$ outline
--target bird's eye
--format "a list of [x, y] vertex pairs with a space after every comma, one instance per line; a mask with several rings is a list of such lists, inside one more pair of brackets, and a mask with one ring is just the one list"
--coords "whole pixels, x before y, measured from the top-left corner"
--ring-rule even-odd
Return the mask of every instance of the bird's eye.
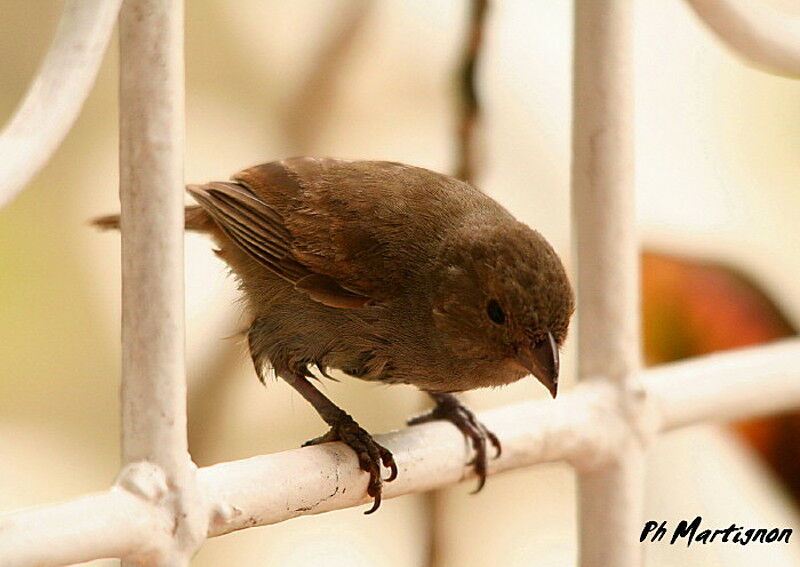
[[503, 310], [499, 304], [497, 300], [492, 299], [488, 302], [487, 307], [487, 314], [491, 321], [498, 325], [502, 325], [505, 321], [505, 314]]

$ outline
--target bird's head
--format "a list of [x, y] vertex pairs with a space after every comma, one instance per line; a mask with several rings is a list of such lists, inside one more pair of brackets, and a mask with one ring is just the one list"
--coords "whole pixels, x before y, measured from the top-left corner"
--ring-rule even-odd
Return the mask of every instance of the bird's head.
[[446, 345], [459, 357], [509, 365], [532, 374], [556, 397], [559, 368], [559, 349], [566, 337], [570, 319], [574, 310], [574, 295], [561, 261], [553, 249], [539, 233], [516, 220], [489, 226], [464, 227], [443, 246], [442, 257], [444, 268], [433, 302], [433, 320]]

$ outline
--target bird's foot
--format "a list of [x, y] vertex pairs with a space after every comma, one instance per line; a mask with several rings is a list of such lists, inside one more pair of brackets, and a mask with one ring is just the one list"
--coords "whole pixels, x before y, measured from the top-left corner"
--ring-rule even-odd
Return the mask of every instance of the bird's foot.
[[475, 454], [474, 458], [466, 464], [473, 467], [478, 479], [478, 485], [472, 494], [479, 492], [485, 485], [488, 467], [488, 459], [487, 440], [495, 450], [495, 458], [499, 457], [502, 451], [499, 439], [478, 420], [473, 412], [465, 406], [453, 394], [432, 394], [437, 404], [434, 410], [408, 420], [408, 425], [414, 425], [437, 420], [447, 420], [454, 424], [470, 442]]
[[364, 514], [371, 514], [379, 508], [382, 498], [382, 487], [384, 481], [381, 477], [381, 464], [391, 472], [384, 482], [391, 482], [397, 477], [398, 469], [391, 452], [376, 442], [371, 435], [357, 424], [350, 415], [344, 414], [331, 427], [327, 433], [303, 444], [305, 446], [337, 441], [343, 442], [355, 451], [359, 461], [360, 468], [371, 475], [366, 493], [374, 499], [373, 506]]

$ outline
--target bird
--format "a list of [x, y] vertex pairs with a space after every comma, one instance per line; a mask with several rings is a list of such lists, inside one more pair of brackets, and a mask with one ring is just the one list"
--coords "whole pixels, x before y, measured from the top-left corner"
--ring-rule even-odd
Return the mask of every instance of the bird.
[[[247, 343], [258, 378], [265, 384], [271, 370], [309, 402], [331, 429], [304, 445], [341, 441], [355, 451], [360, 467], [369, 477], [366, 493], [373, 499], [368, 515], [380, 507], [384, 482], [391, 482], [399, 474], [393, 455], [311, 381], [329, 377], [333, 368], [357, 379], [388, 384], [410, 384], [431, 395], [435, 408], [406, 422], [411, 425], [437, 420], [451, 421], [467, 439], [475, 455], [470, 462], [481, 490], [486, 480], [490, 446], [498, 457], [502, 449], [499, 438], [485, 427], [455, 394], [473, 389], [506, 385], [532, 374], [556, 397], [560, 354], [575, 307], [574, 294], [560, 257], [540, 233], [515, 219], [504, 207], [472, 185], [445, 174], [396, 162], [297, 157], [256, 165], [233, 175], [230, 181], [186, 186], [197, 204], [185, 207], [185, 229], [208, 233], [217, 245], [216, 254], [229, 266], [239, 283], [248, 316]], [[94, 219], [100, 228], [119, 228], [119, 214]], [[389, 471], [384, 480], [381, 465]]]

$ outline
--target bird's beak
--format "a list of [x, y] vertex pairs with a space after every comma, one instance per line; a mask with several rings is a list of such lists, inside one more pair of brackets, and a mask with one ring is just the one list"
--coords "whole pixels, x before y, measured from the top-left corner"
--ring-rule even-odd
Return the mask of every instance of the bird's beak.
[[557, 344], [552, 334], [548, 332], [546, 338], [531, 347], [524, 347], [520, 348], [517, 354], [517, 361], [534, 375], [548, 390], [554, 399], [557, 394], [559, 367], [559, 356]]

